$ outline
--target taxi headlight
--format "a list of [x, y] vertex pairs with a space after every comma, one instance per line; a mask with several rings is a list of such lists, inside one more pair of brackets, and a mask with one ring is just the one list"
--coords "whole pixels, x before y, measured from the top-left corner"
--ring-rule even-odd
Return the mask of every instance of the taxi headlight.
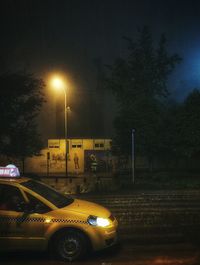
[[95, 216], [89, 216], [88, 221], [89, 224], [93, 226], [105, 227], [110, 225], [110, 221], [108, 219]]

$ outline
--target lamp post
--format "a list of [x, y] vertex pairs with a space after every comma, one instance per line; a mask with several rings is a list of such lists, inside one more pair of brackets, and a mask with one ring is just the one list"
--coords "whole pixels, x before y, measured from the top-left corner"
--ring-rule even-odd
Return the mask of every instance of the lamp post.
[[65, 111], [64, 109], [65, 113], [64, 112], [65, 116], [64, 114], [65, 118], [65, 152], [66, 150], [65, 155], [65, 175], [67, 179], [68, 175], [68, 148], [67, 133], [68, 133], [67, 128], [68, 123], [67, 122], [67, 97], [66, 89], [64, 89], [65, 101]]
[[134, 185], [135, 179], [135, 134], [134, 136], [135, 132], [135, 129], [132, 129], [132, 182]]
[[57, 89], [62, 90], [64, 93], [64, 121], [65, 135], [64, 133], [65, 141], [65, 173], [66, 179], [68, 176], [68, 143], [67, 139], [68, 135], [68, 128], [67, 113], [68, 109], [67, 104], [67, 95], [66, 86], [62, 78], [57, 76], [54, 76], [52, 79], [52, 86]]

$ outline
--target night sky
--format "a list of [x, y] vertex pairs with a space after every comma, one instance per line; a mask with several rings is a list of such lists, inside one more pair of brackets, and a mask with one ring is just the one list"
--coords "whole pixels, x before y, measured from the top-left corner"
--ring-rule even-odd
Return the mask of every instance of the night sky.
[[[169, 81], [169, 88], [173, 97], [182, 101], [189, 91], [195, 87], [200, 87], [200, 2], [192, 0], [188, 1], [179, 0], [171, 1], [142, 0], [138, 1], [120, 0], [116, 1], [110, 0], [47, 0], [2, 0], [0, 4], [0, 18], [1, 42], [0, 65], [1, 69], [24, 70], [34, 73], [45, 80], [50, 72], [63, 72], [69, 77], [71, 89], [69, 93], [69, 99], [72, 112], [69, 122], [71, 123], [71, 136], [95, 136], [99, 134], [106, 136], [112, 136], [112, 119], [114, 115], [115, 103], [111, 96], [101, 90], [98, 75], [100, 65], [112, 63], [116, 57], [126, 56], [126, 44], [122, 37], [126, 36], [134, 38], [137, 28], [147, 24], [151, 29], [155, 40], [164, 32], [168, 40], [168, 48], [170, 52], [179, 54], [183, 59], [182, 63], [178, 66]], [[41, 115], [41, 125], [49, 115], [55, 116], [55, 97], [52, 97], [52, 92], [46, 91], [47, 103]], [[59, 136], [59, 128], [55, 129], [55, 124], [49, 124], [40, 129], [46, 138]], [[94, 109], [96, 105], [96, 116], [91, 114]], [[95, 119], [99, 119], [99, 124], [94, 126]]]

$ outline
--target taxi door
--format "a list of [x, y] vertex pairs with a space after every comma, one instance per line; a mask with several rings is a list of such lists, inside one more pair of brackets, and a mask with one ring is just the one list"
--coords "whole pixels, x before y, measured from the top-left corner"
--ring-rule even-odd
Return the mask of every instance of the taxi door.
[[28, 213], [23, 211], [23, 209], [20, 209], [20, 205], [26, 204], [23, 194], [19, 188], [13, 185], [5, 184], [0, 184], [0, 248], [1, 250], [5, 249], [10, 250], [15, 249], [33, 249], [42, 248], [44, 244], [44, 224], [43, 219], [41, 214], [35, 213], [28, 214]]
[[27, 214], [23, 214], [27, 217], [25, 217], [25, 221], [23, 225], [26, 232], [26, 244], [30, 246], [28, 247], [31, 249], [37, 249], [44, 250], [47, 246], [48, 243], [46, 238], [45, 237], [46, 230], [48, 229], [49, 225], [48, 219], [45, 214], [51, 210], [50, 208], [37, 198], [30, 194], [25, 192], [26, 197], [28, 198], [28, 202], [29, 208], [30, 213]]

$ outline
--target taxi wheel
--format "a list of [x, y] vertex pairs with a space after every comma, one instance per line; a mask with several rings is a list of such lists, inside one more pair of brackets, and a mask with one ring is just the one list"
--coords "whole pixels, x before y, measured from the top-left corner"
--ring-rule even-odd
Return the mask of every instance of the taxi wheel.
[[56, 245], [56, 250], [57, 254], [60, 259], [68, 261], [72, 261], [77, 260], [81, 258], [86, 254], [87, 246], [87, 242], [85, 236], [81, 233], [77, 231], [68, 231], [58, 237], [55, 243]]

